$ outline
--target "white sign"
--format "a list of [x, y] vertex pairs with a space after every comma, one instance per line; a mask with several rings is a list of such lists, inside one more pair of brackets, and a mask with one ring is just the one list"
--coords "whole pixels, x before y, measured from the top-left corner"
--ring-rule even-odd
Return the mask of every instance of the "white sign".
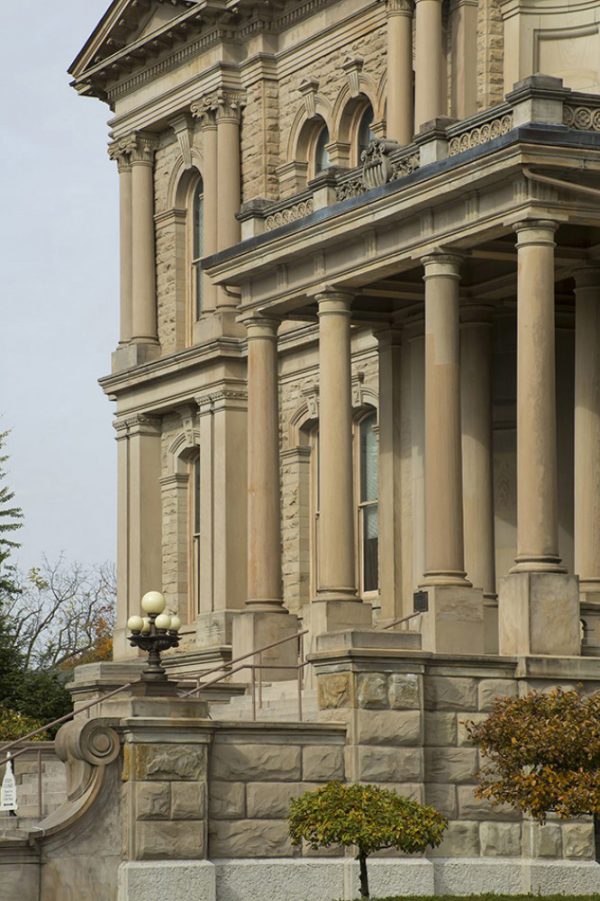
[[17, 809], [17, 798], [16, 783], [12, 767], [12, 763], [9, 756], [7, 761], [5, 773], [0, 790], [0, 811], [13, 811]]

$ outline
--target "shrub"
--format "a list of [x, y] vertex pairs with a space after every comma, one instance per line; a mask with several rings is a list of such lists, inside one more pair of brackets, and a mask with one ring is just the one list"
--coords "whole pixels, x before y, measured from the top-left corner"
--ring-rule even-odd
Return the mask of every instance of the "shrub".
[[406, 853], [423, 852], [427, 846], [437, 846], [441, 841], [448, 822], [437, 810], [402, 797], [391, 791], [371, 785], [356, 784], [346, 785], [340, 782], [331, 782], [321, 788], [305, 793], [290, 803], [289, 816], [289, 829], [293, 844], [298, 845], [304, 840], [314, 849], [339, 845], [343, 847], [356, 846], [360, 870], [360, 889], [362, 898], [370, 898], [366, 858], [374, 852], [386, 849], [396, 849]]
[[[22, 737], [42, 726], [42, 722], [1, 705], [0, 706], [0, 741], [10, 742]], [[35, 741], [44, 741], [49, 740], [49, 735], [46, 733], [41, 733], [30, 740]]]

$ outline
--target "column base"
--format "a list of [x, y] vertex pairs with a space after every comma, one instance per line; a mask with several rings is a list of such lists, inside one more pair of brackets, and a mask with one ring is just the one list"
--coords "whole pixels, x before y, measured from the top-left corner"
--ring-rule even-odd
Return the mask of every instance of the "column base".
[[232, 645], [233, 637], [233, 623], [235, 616], [239, 614], [241, 610], [221, 610], [199, 614], [195, 621], [196, 629], [195, 647], [204, 649]]
[[[233, 641], [232, 660], [264, 646], [296, 635], [299, 630], [298, 618], [295, 614], [267, 611], [257, 611], [250, 609], [234, 614], [232, 636]], [[291, 640], [262, 653], [262, 666], [295, 667], [298, 661], [298, 641]], [[263, 669], [262, 677], [265, 682], [293, 680], [297, 678], [297, 669]], [[252, 670], [243, 668], [234, 677], [236, 681], [248, 682], [252, 681]], [[258, 665], [259, 661], [257, 654], [255, 659], [249, 657], [245, 662]]]
[[323, 598], [317, 597], [306, 609], [308, 616], [308, 626], [310, 630], [310, 646], [313, 647], [317, 636], [329, 632], [338, 632], [343, 630], [359, 628], [372, 628], [372, 604], [356, 600], [348, 600], [336, 598]]
[[499, 651], [498, 624], [498, 601], [496, 596], [484, 595], [484, 607], [483, 611], [484, 617], [484, 645], [486, 654], [497, 655]]
[[582, 626], [582, 644], [581, 653], [585, 656], [600, 657], [600, 592], [596, 591], [580, 591], [580, 614]]
[[554, 572], [513, 572], [500, 580], [499, 601], [499, 651], [501, 655], [516, 656], [539, 655], [578, 656], [581, 652], [581, 636], [578, 580], [577, 576]]
[[122, 371], [133, 368], [156, 359], [160, 356], [161, 351], [159, 343], [157, 342], [148, 342], [132, 343], [118, 346], [112, 355], [111, 362], [112, 362], [111, 369], [113, 373]]
[[465, 586], [449, 584], [447, 585], [425, 585], [424, 589], [428, 596], [428, 610], [422, 616], [421, 627], [422, 649], [433, 653], [475, 655], [483, 655], [485, 650], [484, 606], [483, 590]]

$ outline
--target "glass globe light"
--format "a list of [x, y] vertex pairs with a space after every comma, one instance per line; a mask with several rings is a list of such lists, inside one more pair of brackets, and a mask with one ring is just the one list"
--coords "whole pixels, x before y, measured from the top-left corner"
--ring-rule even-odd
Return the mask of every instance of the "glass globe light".
[[181, 627], [181, 618], [175, 614], [170, 616], [170, 630], [177, 632]]
[[133, 615], [128, 619], [127, 624], [128, 629], [133, 632], [141, 632], [144, 624], [144, 621], [142, 617], [137, 615]]
[[160, 630], [169, 630], [171, 623], [171, 616], [165, 613], [161, 613], [156, 617], [155, 622], [155, 627]]
[[159, 591], [149, 591], [141, 598], [141, 606], [144, 611], [149, 614], [160, 614], [164, 611], [166, 604], [164, 596]]
[[151, 629], [151, 623], [149, 617], [144, 617], [143, 620], [143, 625], [141, 630], [142, 634], [149, 634]]

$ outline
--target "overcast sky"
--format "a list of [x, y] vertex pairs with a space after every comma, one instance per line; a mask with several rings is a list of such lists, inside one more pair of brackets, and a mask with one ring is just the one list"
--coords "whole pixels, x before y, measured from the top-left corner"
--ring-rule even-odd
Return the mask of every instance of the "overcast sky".
[[3, 205], [0, 226], [1, 304], [0, 337], [0, 430], [10, 429], [8, 480], [26, 517], [17, 562], [28, 568], [45, 554], [54, 559], [63, 550], [69, 559], [91, 563], [115, 559], [115, 449], [111, 424], [112, 406], [96, 383], [108, 371], [118, 332], [118, 175], [106, 153], [108, 108], [98, 100], [80, 98], [70, 86], [66, 70], [109, 4], [109, 0], [20, 0], [5, 7], [0, 35], [0, 82], [2, 90], [0, 193]]

